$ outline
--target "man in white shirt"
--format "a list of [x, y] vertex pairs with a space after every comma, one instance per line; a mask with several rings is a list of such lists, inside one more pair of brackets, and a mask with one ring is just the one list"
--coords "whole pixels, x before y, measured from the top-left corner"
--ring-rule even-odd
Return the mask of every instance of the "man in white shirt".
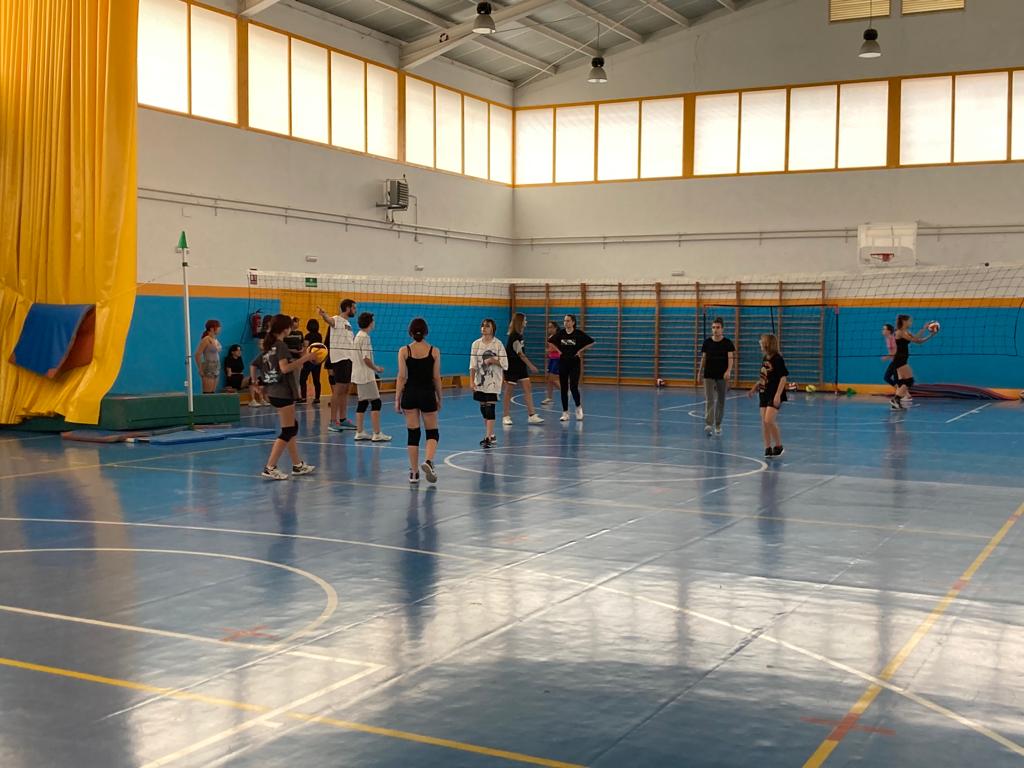
[[[374, 442], [387, 442], [393, 438], [381, 431], [381, 412], [382, 402], [375, 377], [385, 369], [375, 363], [370, 335], [374, 326], [374, 317], [372, 313], [365, 312], [359, 315], [358, 325], [360, 329], [355, 338], [356, 356], [353, 366], [352, 382], [357, 386], [357, 404], [355, 441], [368, 440]], [[371, 414], [372, 434], [365, 431], [365, 414], [369, 407]]]
[[357, 306], [354, 300], [346, 298], [339, 304], [339, 315], [329, 316], [323, 308], [317, 306], [317, 311], [330, 328], [329, 361], [329, 381], [332, 386], [330, 431], [356, 430], [356, 425], [347, 418], [349, 388], [352, 380], [353, 361], [355, 354], [355, 346], [354, 335], [349, 321], [356, 315]]

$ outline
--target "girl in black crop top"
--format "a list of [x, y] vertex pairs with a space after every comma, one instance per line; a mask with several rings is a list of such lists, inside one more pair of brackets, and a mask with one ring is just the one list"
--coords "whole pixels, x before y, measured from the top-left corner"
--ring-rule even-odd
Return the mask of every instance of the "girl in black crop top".
[[[441, 405], [440, 351], [424, 341], [429, 328], [423, 318], [415, 318], [410, 325], [408, 331], [414, 342], [399, 350], [395, 403], [396, 411], [405, 414], [408, 436], [407, 447], [410, 464], [409, 483], [418, 483], [421, 470], [429, 482], [434, 483], [437, 477], [433, 462], [439, 438], [438, 415]], [[421, 423], [426, 432], [426, 460], [419, 464], [419, 445], [421, 434]]]
[[908, 397], [910, 388], [914, 383], [913, 372], [909, 363], [909, 349], [911, 343], [920, 344], [927, 342], [937, 334], [939, 327], [937, 323], [928, 323], [919, 334], [914, 334], [911, 329], [912, 325], [912, 316], [900, 314], [897, 318], [894, 336], [896, 348], [892, 364], [896, 367], [897, 387], [896, 393], [890, 401], [890, 407], [894, 410], [902, 410], [904, 406], [903, 400]]

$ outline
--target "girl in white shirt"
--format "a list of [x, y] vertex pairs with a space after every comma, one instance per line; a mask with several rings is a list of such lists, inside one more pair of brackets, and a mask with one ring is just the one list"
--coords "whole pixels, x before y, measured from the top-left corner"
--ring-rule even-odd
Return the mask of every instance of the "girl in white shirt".
[[496, 324], [493, 319], [487, 318], [481, 322], [481, 337], [472, 344], [470, 363], [470, 375], [473, 385], [474, 399], [480, 403], [480, 410], [485, 422], [486, 433], [484, 439], [479, 442], [482, 448], [490, 448], [496, 444], [494, 429], [496, 414], [496, 403], [503, 386], [504, 371], [508, 370], [508, 360], [504, 344], [495, 337]]
[[[359, 331], [355, 337], [355, 348], [356, 358], [353, 364], [352, 382], [356, 384], [358, 401], [356, 413], [356, 429], [355, 440], [369, 440], [373, 442], [386, 442], [392, 439], [381, 431], [381, 412], [382, 403], [375, 375], [385, 370], [375, 363], [370, 335], [374, 327], [374, 317], [372, 313], [364, 312], [358, 318]], [[364, 431], [365, 415], [367, 408], [371, 410], [372, 435]]]

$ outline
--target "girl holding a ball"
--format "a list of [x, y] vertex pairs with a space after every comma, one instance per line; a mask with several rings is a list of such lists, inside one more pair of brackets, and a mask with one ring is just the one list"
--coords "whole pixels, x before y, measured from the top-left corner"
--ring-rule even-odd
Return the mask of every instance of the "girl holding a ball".
[[315, 468], [301, 460], [295, 440], [298, 430], [296, 420], [295, 403], [299, 395], [298, 375], [304, 364], [312, 359], [315, 353], [314, 349], [309, 349], [300, 356], [294, 356], [283, 339], [294, 327], [293, 318], [282, 313], [274, 316], [268, 332], [262, 342], [262, 353], [259, 364], [264, 390], [271, 404], [277, 411], [281, 428], [280, 433], [273, 444], [268, 461], [261, 474], [264, 478], [272, 480], [287, 480], [290, 476], [278, 469], [277, 462], [287, 448], [292, 462], [292, 475], [304, 475], [313, 472]]
[[[910, 315], [900, 314], [897, 318], [894, 336], [896, 349], [893, 358], [892, 365], [896, 370], [897, 388], [896, 393], [890, 401], [890, 407], [894, 410], [900, 410], [904, 409], [903, 400], [909, 395], [909, 389], [914, 383], [913, 372], [909, 363], [909, 348], [911, 343], [920, 344], [927, 342], [939, 332], [939, 323], [934, 321], [927, 324], [920, 334], [914, 334], [911, 329], [912, 319]], [[928, 334], [924, 335], [926, 330]]]

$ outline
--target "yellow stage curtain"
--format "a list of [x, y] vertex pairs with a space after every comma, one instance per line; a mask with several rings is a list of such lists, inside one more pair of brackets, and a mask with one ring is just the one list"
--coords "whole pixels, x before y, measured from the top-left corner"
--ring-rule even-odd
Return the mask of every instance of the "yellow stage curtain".
[[[134, 304], [136, 280], [136, 61], [138, 0], [0, 0], [0, 301], [0, 423], [15, 423], [28, 416], [62, 414], [71, 422], [97, 423], [100, 401], [118, 376]], [[51, 381], [8, 363], [32, 302], [97, 305], [95, 354], [92, 363]]]

